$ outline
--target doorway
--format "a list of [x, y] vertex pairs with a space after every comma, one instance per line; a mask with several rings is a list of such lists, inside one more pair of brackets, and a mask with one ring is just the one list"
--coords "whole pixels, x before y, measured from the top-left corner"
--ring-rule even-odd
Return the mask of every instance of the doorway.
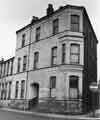
[[78, 76], [70, 76], [69, 81], [69, 98], [76, 99], [77, 99], [79, 95], [78, 90], [79, 92], [78, 88], [79, 90], [78, 85], [78, 78], [79, 80]]
[[39, 97], [39, 84], [37, 83], [33, 83], [32, 85], [31, 83], [32, 94], [31, 92], [31, 97], [32, 97], [29, 102], [30, 109], [31, 108], [35, 108], [33, 107], [37, 106]]
[[32, 86], [33, 88], [34, 98], [38, 99], [39, 97], [39, 84], [37, 83], [33, 83]]

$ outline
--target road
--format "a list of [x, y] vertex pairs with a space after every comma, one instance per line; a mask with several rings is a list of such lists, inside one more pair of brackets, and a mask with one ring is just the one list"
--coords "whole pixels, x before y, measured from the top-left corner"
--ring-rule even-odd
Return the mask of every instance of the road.
[[[72, 118], [74, 119], [70, 118], [66, 119], [68, 118], [57, 118], [45, 117], [41, 116], [43, 117], [39, 116], [25, 113], [21, 113], [17, 112], [19, 113], [15, 112], [7, 111], [0, 110], [0, 120], [77, 120], [79, 119]], [[86, 120], [92, 120], [90, 119], [85, 119]], [[80, 119], [80, 120], [84, 120], [84, 119]], [[95, 118], [93, 119], [94, 120], [95, 120]]]
[[[37, 116], [28, 114], [23, 113], [25, 114], [21, 113], [18, 113], [14, 112], [4, 111], [0, 110], [0, 120], [61, 120], [61, 119], [55, 118], [50, 118]], [[62, 120], [66, 120], [64, 119], [62, 119]]]

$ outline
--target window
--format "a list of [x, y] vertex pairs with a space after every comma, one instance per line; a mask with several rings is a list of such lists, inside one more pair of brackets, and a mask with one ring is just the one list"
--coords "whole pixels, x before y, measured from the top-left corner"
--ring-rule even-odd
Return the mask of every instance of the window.
[[2, 77], [3, 69], [3, 65], [1, 60], [0, 67], [0, 79]]
[[62, 44], [62, 64], [64, 64], [66, 59], [66, 44]]
[[80, 45], [78, 44], [71, 44], [70, 53], [70, 63], [73, 64], [79, 64], [80, 58]]
[[35, 52], [34, 55], [34, 69], [37, 69], [38, 67], [39, 56], [39, 52]]
[[59, 27], [59, 20], [57, 19], [56, 18], [53, 22], [53, 33], [54, 35], [58, 33]]
[[24, 97], [25, 85], [25, 81], [23, 80], [21, 83], [21, 98], [25, 98]]
[[4, 83], [2, 83], [2, 87], [1, 94], [1, 98], [3, 101], [4, 95]]
[[22, 47], [26, 46], [25, 45], [26, 34], [23, 34], [22, 37]]
[[11, 99], [11, 88], [12, 82], [9, 82], [9, 90], [8, 95], [8, 99]]
[[57, 47], [54, 47], [53, 46], [52, 51], [51, 55], [52, 53], [51, 58], [51, 65], [56, 65], [57, 63]]
[[0, 63], [0, 79], [1, 77], [1, 76], [2, 72], [1, 74], [2, 69], [2, 65]]
[[7, 63], [7, 77], [9, 73], [9, 60]]
[[39, 41], [40, 39], [40, 27], [36, 28], [36, 41]]
[[52, 90], [56, 88], [56, 76], [52, 76], [51, 78], [50, 76], [50, 97], [54, 97], [53, 93], [52, 95]]
[[52, 89], [56, 88], [56, 76], [52, 76], [51, 78], [50, 76], [50, 88]]
[[70, 96], [68, 97], [73, 98], [77, 98], [79, 95], [78, 91], [79, 93], [78, 88], [78, 78], [79, 80], [78, 76], [70, 76], [69, 80], [70, 78], [69, 83], [69, 88], [70, 88], [69, 92]]
[[23, 59], [23, 71], [26, 71], [27, 60], [27, 56], [24, 56]]
[[4, 100], [6, 100], [7, 94], [7, 83], [5, 83], [4, 94]]
[[4, 67], [3, 76], [5, 76], [5, 75], [6, 63], [4, 63]]
[[20, 72], [20, 70], [21, 58], [18, 58], [18, 61], [17, 72]]
[[79, 32], [79, 16], [77, 15], [71, 15], [71, 31], [75, 32]]
[[12, 75], [13, 71], [13, 59], [11, 62], [11, 70], [10, 74]]
[[15, 98], [18, 98], [18, 92], [19, 82], [17, 80], [16, 85], [16, 89], [15, 94]]

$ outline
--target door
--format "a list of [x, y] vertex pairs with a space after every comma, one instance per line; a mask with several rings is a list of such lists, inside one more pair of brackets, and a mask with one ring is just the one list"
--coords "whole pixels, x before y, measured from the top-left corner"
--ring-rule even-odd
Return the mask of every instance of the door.
[[75, 98], [76, 100], [78, 97], [78, 76], [70, 76], [69, 83], [69, 97], [73, 99]]

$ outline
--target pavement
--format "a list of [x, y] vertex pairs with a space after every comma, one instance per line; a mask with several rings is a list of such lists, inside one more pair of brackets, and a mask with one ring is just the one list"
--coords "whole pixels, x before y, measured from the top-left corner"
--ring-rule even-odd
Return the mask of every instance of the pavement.
[[[7, 108], [2, 107], [1, 109], [0, 107], [0, 110], [4, 111], [8, 111], [11, 112], [24, 114], [33, 115], [41, 117], [53, 118], [58, 119], [56, 118], [63, 119], [67, 119], [76, 120], [74, 119], [81, 120], [100, 120], [100, 117], [99, 118], [95, 117], [90, 117], [90, 115], [89, 114], [81, 115], [62, 115], [56, 114], [46, 113], [42, 113], [30, 111], [23, 110], [25, 111], [13, 109]], [[98, 111], [100, 116], [100, 111], [100, 110], [98, 110], [95, 112], [97, 115]], [[90, 114], [91, 114], [91, 113], [90, 112]]]

